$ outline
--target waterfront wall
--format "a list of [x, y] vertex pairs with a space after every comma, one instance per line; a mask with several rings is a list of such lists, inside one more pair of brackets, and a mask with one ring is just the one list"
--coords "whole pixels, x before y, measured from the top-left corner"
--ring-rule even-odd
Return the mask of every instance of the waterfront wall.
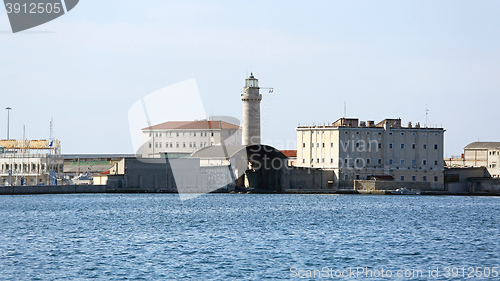
[[36, 186], [14, 186], [0, 187], [0, 195], [12, 195], [35, 194], [62, 194], [85, 193], [106, 193], [106, 185], [38, 185]]
[[468, 179], [469, 185], [469, 192], [475, 192], [496, 193], [500, 193], [500, 179], [496, 178], [470, 178]]
[[426, 191], [430, 190], [431, 186], [430, 182], [396, 181], [372, 180], [354, 180], [354, 189], [357, 190], [395, 190], [399, 188], [415, 189]]
[[335, 181], [335, 174], [333, 170], [328, 170], [309, 168], [302, 168], [296, 167], [290, 171], [289, 177], [290, 179], [289, 189], [312, 189], [316, 190], [321, 189], [332, 189], [336, 188]]

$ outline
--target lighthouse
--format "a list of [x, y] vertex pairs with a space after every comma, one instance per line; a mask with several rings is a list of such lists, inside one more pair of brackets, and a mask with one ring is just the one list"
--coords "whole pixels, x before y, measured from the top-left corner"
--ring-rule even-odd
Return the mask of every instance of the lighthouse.
[[242, 130], [242, 145], [257, 145], [261, 144], [260, 114], [260, 103], [262, 99], [262, 96], [259, 92], [258, 79], [255, 78], [252, 72], [249, 77], [245, 81], [244, 93], [240, 96], [243, 103]]

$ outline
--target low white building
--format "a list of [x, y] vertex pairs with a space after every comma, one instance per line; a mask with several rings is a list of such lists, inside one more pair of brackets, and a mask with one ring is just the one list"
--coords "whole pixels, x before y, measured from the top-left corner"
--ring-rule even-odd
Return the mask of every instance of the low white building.
[[167, 157], [172, 158], [187, 157], [202, 148], [215, 145], [220, 145], [222, 140], [227, 145], [242, 145], [242, 138], [241, 127], [233, 124], [222, 121], [215, 121], [202, 120], [198, 121], [171, 121], [144, 128], [142, 130], [142, 137], [143, 141], [142, 152], [143, 157]]

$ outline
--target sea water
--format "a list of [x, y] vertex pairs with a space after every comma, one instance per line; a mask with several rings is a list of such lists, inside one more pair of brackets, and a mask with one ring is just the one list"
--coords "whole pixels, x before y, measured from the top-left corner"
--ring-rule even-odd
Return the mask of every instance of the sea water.
[[190, 280], [334, 280], [457, 280], [500, 279], [500, 197], [412, 196], [320, 195], [308, 195], [208, 194], [182, 202], [177, 194], [78, 194], [65, 195], [0, 196], [0, 280]]

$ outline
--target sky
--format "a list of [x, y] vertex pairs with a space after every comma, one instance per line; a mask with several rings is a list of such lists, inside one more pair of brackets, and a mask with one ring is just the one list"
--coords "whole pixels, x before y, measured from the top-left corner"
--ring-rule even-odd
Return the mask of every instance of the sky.
[[[344, 102], [347, 117], [378, 122], [386, 118], [401, 118], [403, 124], [420, 122], [428, 125], [445, 129], [445, 156], [460, 155], [467, 144], [474, 141], [500, 141], [500, 131], [497, 126], [500, 98], [500, 1], [357, 1], [176, 1], [82, 0], [72, 11], [48, 23], [16, 34], [12, 33], [6, 11], [0, 9], [0, 107], [10, 107], [10, 138], [22, 139], [24, 124], [27, 139], [46, 139], [50, 137], [50, 119], [54, 119], [53, 136], [62, 141], [62, 153], [134, 153], [129, 129], [128, 112], [135, 103], [155, 91], [194, 78], [206, 114], [233, 116], [241, 119], [242, 107], [240, 96], [247, 73], [254, 72], [262, 87], [273, 87], [273, 93], [262, 90], [262, 141], [282, 149], [295, 149], [296, 127], [300, 124], [316, 124], [331, 123], [344, 116]], [[7, 110], [0, 114], [0, 138], [5, 139], [7, 134]]]

